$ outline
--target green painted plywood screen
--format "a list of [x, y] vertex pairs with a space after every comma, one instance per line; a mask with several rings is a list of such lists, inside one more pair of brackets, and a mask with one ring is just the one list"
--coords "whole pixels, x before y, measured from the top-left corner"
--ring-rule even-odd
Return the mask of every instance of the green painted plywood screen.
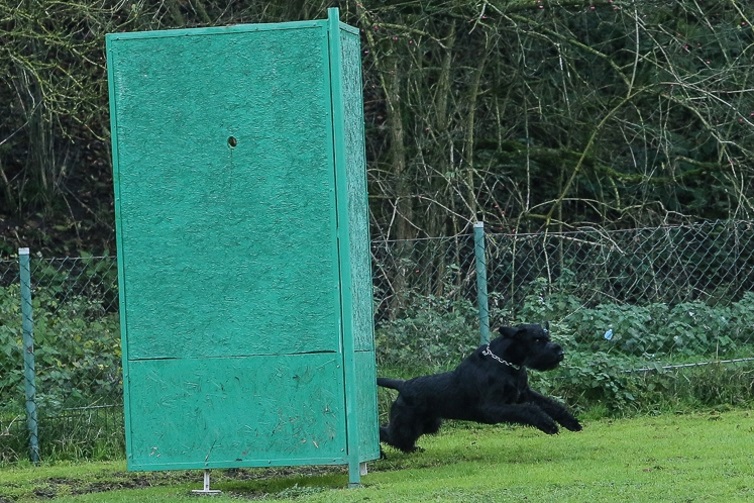
[[[127, 278], [128, 353], [131, 358], [218, 356], [330, 350], [338, 349], [338, 268], [335, 250], [335, 210], [325, 26], [223, 33], [191, 31], [182, 36], [113, 36], [110, 41], [110, 58], [116, 95], [115, 102], [121, 246]], [[249, 339], [247, 333], [277, 331], [276, 337]], [[156, 337], [162, 326], [171, 327], [173, 337]], [[302, 332], [302, 315], [309, 328]], [[207, 335], [198, 340], [197, 329]]]
[[[135, 467], [147, 468], [153, 465], [160, 469], [225, 468], [244, 466], [267, 466], [299, 464], [334, 464], [346, 457], [344, 441], [345, 421], [342, 387], [343, 371], [337, 354], [311, 354], [225, 359], [220, 358], [198, 361], [193, 359], [136, 361], [130, 363], [131, 411], [131, 455], [129, 460]], [[137, 390], [150, 390], [142, 394]]]
[[[348, 217], [347, 254], [350, 262], [348, 293], [352, 309], [343, 311], [349, 313], [353, 336], [353, 349], [357, 372], [353, 378], [353, 382], [367, 382], [375, 374], [373, 324], [373, 300], [369, 230], [369, 216], [366, 175], [361, 66], [349, 63], [360, 59], [360, 41], [358, 31], [346, 25], [339, 24], [339, 58], [333, 58], [339, 61], [340, 92], [336, 95], [342, 97], [342, 106], [334, 108], [342, 111], [341, 129], [336, 128], [335, 140], [337, 146], [342, 140], [342, 150], [340, 158], [336, 152], [336, 160], [343, 169], [338, 171], [338, 177], [345, 182], [338, 193], [343, 195], [341, 206], [347, 208]], [[360, 386], [356, 390], [354, 411], [359, 432], [360, 452], [368, 459], [379, 457], [379, 445], [378, 430], [371, 426], [378, 422], [376, 387]]]
[[330, 10], [330, 20], [107, 35], [120, 284], [128, 460], [130, 469], [177, 469], [298, 464], [350, 463], [378, 457], [375, 376], [358, 31], [337, 22], [337, 11]]

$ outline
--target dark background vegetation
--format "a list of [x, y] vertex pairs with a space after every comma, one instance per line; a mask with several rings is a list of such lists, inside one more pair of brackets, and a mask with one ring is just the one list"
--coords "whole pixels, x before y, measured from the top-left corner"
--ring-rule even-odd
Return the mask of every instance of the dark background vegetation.
[[[751, 406], [754, 389], [752, 357], [754, 298], [750, 291], [749, 223], [730, 231], [678, 230], [677, 224], [754, 218], [754, 13], [744, 0], [424, 0], [339, 1], [343, 21], [361, 28], [368, 170], [374, 261], [382, 279], [375, 282], [377, 356], [381, 374], [407, 376], [450, 368], [478, 343], [476, 308], [472, 302], [471, 223], [485, 221], [494, 268], [511, 269], [520, 283], [490, 281], [493, 322], [552, 320], [553, 334], [569, 348], [566, 363], [559, 371], [532, 376], [537, 388], [561, 398], [580, 413], [598, 416], [687, 410], [702, 407]], [[46, 457], [122, 457], [121, 386], [111, 162], [104, 34], [115, 32], [324, 18], [331, 1], [137, 0], [123, 1], [0, 0], [0, 260], [14, 255], [20, 245], [33, 248], [37, 388]], [[21, 458], [25, 451], [20, 303], [15, 259], [0, 264], [0, 375], [0, 463]], [[571, 262], [548, 263], [544, 274], [534, 266], [548, 255], [536, 247], [514, 265], [510, 259], [529, 247], [507, 243], [525, 232], [543, 232], [542, 243], [559, 231], [597, 233], [560, 235], [556, 252], [572, 241], [603, 250], [606, 259], [597, 265], [584, 248]], [[630, 251], [652, 240], [639, 230], [631, 234], [638, 246], [617, 247], [607, 231], [663, 227], [667, 245], [635, 258]], [[721, 269], [705, 271], [710, 288], [695, 288], [689, 297], [674, 297], [674, 278], [688, 275], [695, 256]], [[616, 295], [625, 284], [645, 288], [647, 273], [668, 273], [671, 282], [640, 302]], [[440, 240], [404, 241], [449, 235], [453, 246], [443, 253]], [[620, 259], [631, 263], [624, 273], [607, 269]], [[690, 247], [692, 262], [676, 259]], [[609, 342], [602, 335], [609, 328], [616, 334]], [[600, 290], [593, 277], [612, 287]], [[81, 256], [72, 262], [51, 257]], [[383, 411], [391, 397], [380, 395]]]
[[[612, 229], [711, 219], [751, 218], [754, 147], [754, 40], [751, 11], [742, 0], [588, 0], [430, 1], [351, 0], [339, 2], [342, 20], [361, 28], [372, 229], [373, 239], [403, 239], [470, 232], [470, 223], [481, 218], [491, 231], [569, 229], [590, 226]], [[323, 18], [333, 2], [317, 0], [290, 1], [136, 0], [127, 2], [23, 0], [0, 1], [0, 256], [14, 254], [17, 246], [29, 246], [47, 256], [109, 253], [114, 247], [112, 188], [104, 34], [110, 32]]]

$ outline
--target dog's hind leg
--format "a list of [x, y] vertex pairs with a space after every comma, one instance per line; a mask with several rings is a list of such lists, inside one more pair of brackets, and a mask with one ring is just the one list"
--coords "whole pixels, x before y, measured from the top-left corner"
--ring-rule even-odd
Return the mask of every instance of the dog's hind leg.
[[433, 417], [426, 420], [423, 425], [423, 434], [436, 434], [439, 430], [442, 425], [442, 421], [441, 418]]
[[417, 415], [413, 408], [404, 404], [400, 398], [392, 405], [390, 413], [390, 423], [386, 426], [380, 427], [380, 441], [381, 441], [404, 452], [414, 452], [417, 448], [415, 444], [416, 440], [422, 435], [424, 425], [421, 419]]

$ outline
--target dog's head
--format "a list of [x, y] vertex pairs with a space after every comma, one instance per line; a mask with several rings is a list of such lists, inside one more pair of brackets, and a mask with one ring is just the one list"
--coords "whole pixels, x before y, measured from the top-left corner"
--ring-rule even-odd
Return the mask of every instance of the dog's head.
[[556, 343], [551, 341], [549, 331], [549, 323], [544, 326], [537, 324], [525, 324], [514, 327], [503, 326], [499, 328], [500, 337], [505, 343], [505, 354], [504, 358], [512, 363], [537, 370], [546, 371], [557, 367], [564, 357], [564, 352], [562, 347]]

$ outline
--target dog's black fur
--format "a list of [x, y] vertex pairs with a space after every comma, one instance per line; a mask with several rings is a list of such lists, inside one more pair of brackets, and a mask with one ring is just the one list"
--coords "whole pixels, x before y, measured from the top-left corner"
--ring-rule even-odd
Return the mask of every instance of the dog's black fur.
[[481, 346], [453, 371], [404, 380], [377, 378], [377, 385], [399, 391], [399, 395], [391, 407], [389, 424], [380, 428], [380, 441], [406, 452], [416, 451], [415, 441], [422, 435], [436, 433], [444, 419], [466, 420], [489, 424], [515, 423], [533, 426], [551, 435], [558, 432], [557, 422], [569, 430], [578, 432], [582, 428], [577, 419], [561, 404], [532, 390], [528, 385], [527, 368], [544, 371], [554, 369], [564, 358], [563, 348], [550, 340], [548, 329], [536, 324], [528, 324], [515, 327], [500, 327], [499, 336], [486, 345]]

